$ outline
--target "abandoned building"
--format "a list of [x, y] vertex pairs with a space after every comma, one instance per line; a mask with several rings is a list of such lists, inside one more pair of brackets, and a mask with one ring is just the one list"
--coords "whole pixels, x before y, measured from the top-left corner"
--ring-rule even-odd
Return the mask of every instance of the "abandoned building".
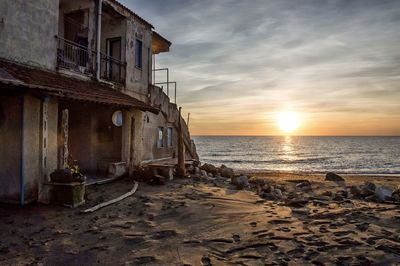
[[157, 54], [169, 51], [171, 43], [155, 31], [151, 24], [115, 0], [2, 0], [0, 4], [0, 201], [25, 204], [33, 201], [48, 202], [51, 188], [48, 184], [50, 174], [56, 170], [68, 167], [74, 162], [89, 179], [93, 179], [125, 174], [145, 164], [177, 157], [178, 121], [182, 125], [186, 159], [197, 159], [196, 150], [185, 121], [181, 117], [176, 104], [176, 83], [166, 80], [155, 80], [155, 73], [169, 69], [155, 69], [155, 58]]

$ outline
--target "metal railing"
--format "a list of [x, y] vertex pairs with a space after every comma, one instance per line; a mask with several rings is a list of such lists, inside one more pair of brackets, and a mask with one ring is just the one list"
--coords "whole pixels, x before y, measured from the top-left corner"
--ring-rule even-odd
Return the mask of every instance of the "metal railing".
[[[90, 76], [94, 76], [96, 72], [96, 62], [97, 52], [77, 43], [65, 39], [60, 37], [56, 36], [58, 40], [57, 59], [58, 66]], [[126, 63], [104, 54], [100, 52], [100, 74], [101, 78], [110, 81], [125, 84], [126, 67]]]
[[96, 67], [96, 51], [91, 50], [84, 46], [62, 38], [57, 36], [56, 37], [58, 40], [57, 59], [58, 67], [66, 68], [83, 74], [90, 75], [94, 75]]
[[[174, 85], [174, 101], [175, 105], [177, 102], [177, 82], [173, 82], [169, 81], [169, 69], [167, 68], [162, 68], [158, 69], [153, 69], [153, 85], [160, 87], [164, 90], [164, 85], [166, 85], [166, 93], [169, 98], [170, 96], [170, 84]], [[166, 73], [166, 81], [160, 82], [156, 82], [156, 72], [159, 72], [162, 71]]]
[[101, 53], [101, 67], [100, 65], [101, 73], [101, 78], [106, 80], [123, 84], [125, 83], [126, 63]]

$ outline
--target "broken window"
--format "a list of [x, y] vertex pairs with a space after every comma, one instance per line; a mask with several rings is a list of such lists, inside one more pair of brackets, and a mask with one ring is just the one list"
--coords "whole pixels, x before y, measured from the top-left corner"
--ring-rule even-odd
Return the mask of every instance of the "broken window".
[[172, 147], [173, 145], [173, 129], [172, 127], [168, 127], [167, 138], [168, 136], [167, 143], [168, 147]]
[[163, 136], [163, 127], [158, 127], [157, 134], [157, 148], [161, 148], [164, 147]]
[[143, 57], [142, 46], [142, 41], [136, 39], [135, 51], [135, 66], [141, 69], [142, 69], [142, 61]]

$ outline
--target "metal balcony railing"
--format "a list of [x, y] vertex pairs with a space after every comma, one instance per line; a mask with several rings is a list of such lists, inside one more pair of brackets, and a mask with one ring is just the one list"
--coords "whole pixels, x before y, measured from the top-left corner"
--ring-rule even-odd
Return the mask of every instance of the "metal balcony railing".
[[[57, 59], [58, 66], [90, 76], [94, 76], [96, 73], [96, 64], [97, 52], [79, 44], [56, 36], [58, 40]], [[106, 80], [123, 84], [125, 83], [126, 63], [101, 53], [100, 54], [100, 77]]]
[[95, 63], [96, 59], [96, 51], [91, 50], [84, 46], [62, 38], [57, 36], [58, 41], [57, 58], [57, 62], [59, 67], [66, 68], [83, 74], [90, 75], [95, 75], [96, 65]]
[[109, 56], [105, 55], [101, 53], [101, 78], [106, 80], [123, 84], [125, 83], [126, 63]]

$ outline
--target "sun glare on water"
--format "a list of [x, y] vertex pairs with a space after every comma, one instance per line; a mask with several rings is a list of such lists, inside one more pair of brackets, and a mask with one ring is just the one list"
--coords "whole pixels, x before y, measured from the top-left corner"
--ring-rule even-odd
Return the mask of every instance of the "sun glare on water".
[[300, 123], [299, 117], [297, 113], [293, 112], [281, 112], [280, 114], [279, 112], [277, 119], [279, 128], [285, 133], [288, 134], [292, 133], [299, 127]]

